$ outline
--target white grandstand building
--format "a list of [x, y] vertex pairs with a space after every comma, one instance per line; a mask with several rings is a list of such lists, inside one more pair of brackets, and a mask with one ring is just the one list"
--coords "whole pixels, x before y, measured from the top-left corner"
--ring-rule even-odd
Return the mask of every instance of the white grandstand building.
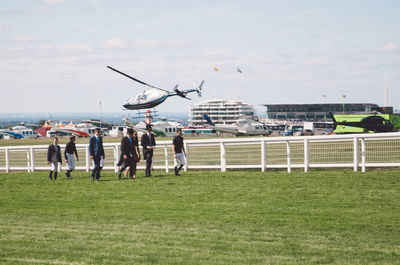
[[207, 114], [215, 124], [232, 124], [236, 122], [239, 118], [243, 118], [243, 116], [254, 116], [255, 110], [253, 106], [240, 101], [235, 101], [219, 100], [213, 99], [215, 100], [210, 100], [204, 101], [196, 105], [190, 107], [190, 113], [189, 126], [204, 125], [208, 124], [202, 115]]

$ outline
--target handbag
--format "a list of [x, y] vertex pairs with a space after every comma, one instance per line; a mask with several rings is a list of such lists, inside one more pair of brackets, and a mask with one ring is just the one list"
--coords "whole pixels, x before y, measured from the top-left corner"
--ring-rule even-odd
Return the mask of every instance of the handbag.
[[133, 159], [135, 162], [139, 162], [140, 161], [136, 153], [133, 154]]

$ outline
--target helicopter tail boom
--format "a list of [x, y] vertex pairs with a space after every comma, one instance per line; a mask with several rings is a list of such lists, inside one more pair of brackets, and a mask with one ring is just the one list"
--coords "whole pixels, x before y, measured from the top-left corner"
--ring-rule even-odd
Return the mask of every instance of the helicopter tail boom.
[[177, 84], [174, 89], [174, 90], [176, 94], [177, 95], [181, 97], [186, 99], [191, 100], [190, 98], [186, 97], [186, 95], [187, 91], [182, 91], [178, 89], [178, 84]]

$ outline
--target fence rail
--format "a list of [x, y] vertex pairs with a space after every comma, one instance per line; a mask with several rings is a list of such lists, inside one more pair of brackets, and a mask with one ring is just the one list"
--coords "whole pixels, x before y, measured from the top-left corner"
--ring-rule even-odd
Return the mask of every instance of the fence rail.
[[[244, 138], [185, 140], [185, 148], [188, 155], [184, 170], [195, 169], [217, 169], [223, 171], [230, 169], [259, 169], [263, 171], [270, 169], [285, 169], [289, 172], [295, 168], [301, 168], [306, 172], [313, 168], [351, 168], [355, 171], [365, 172], [366, 168], [381, 167], [400, 167], [400, 133], [383, 133], [379, 134], [364, 134], [313, 136], [283, 137]], [[48, 146], [42, 145], [31, 146], [16, 146], [0, 147], [0, 171], [9, 172], [15, 170], [24, 170], [31, 172], [38, 170], [49, 170], [46, 153]], [[173, 168], [172, 141], [158, 141], [153, 158], [153, 168], [168, 171]], [[120, 143], [105, 143], [105, 164], [104, 169], [118, 171], [117, 163], [120, 155]], [[90, 160], [88, 144], [76, 144], [80, 159], [77, 163], [76, 170], [83, 170], [90, 171], [93, 165]], [[138, 169], [145, 169], [144, 162], [139, 162]], [[65, 145], [60, 145], [63, 151]]]

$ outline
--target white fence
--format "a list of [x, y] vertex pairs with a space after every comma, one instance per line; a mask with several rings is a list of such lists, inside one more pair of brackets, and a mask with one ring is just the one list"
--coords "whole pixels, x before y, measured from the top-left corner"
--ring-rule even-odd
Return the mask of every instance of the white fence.
[[[363, 134], [316, 136], [281, 137], [243, 138], [192, 140], [186, 140], [185, 145], [188, 155], [185, 170], [192, 169], [217, 169], [223, 171], [230, 169], [259, 169], [263, 171], [270, 169], [286, 169], [289, 173], [294, 168], [302, 168], [306, 173], [311, 168], [353, 168], [354, 172], [361, 169], [362, 173], [369, 167], [400, 167], [400, 133], [383, 133], [379, 134]], [[49, 170], [47, 163], [47, 145], [0, 147], [0, 171], [26, 170], [30, 172], [38, 170]], [[168, 171], [173, 168], [172, 141], [162, 141], [158, 139], [153, 161], [153, 168]], [[106, 156], [104, 169], [118, 171], [117, 163], [120, 153], [120, 143], [104, 143]], [[92, 166], [89, 155], [88, 144], [77, 144], [80, 160], [77, 164], [76, 169], [89, 171]], [[144, 169], [145, 164], [142, 160], [138, 165], [138, 169]], [[61, 145], [63, 151], [65, 146]]]

